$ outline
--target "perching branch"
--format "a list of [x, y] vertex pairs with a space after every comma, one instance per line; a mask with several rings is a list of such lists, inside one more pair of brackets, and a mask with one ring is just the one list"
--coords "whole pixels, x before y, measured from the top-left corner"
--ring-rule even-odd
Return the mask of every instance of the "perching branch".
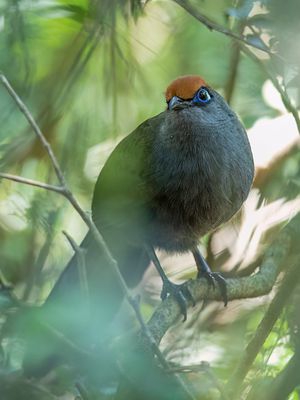
[[[300, 213], [279, 233], [278, 237], [265, 252], [259, 271], [252, 276], [246, 277], [227, 279], [228, 300], [230, 301], [238, 299], [253, 298], [264, 295], [270, 292], [273, 287], [283, 262], [287, 259], [289, 254], [291, 241], [294, 233], [295, 226], [300, 225]], [[151, 332], [157, 343], [159, 343], [166, 332], [178, 319], [181, 315], [178, 303], [171, 297], [169, 297], [160, 304], [147, 324]], [[210, 288], [204, 278], [200, 280], [191, 280], [186, 283], [192, 295], [195, 300], [213, 300], [222, 302], [222, 296], [218, 288], [214, 289]]]

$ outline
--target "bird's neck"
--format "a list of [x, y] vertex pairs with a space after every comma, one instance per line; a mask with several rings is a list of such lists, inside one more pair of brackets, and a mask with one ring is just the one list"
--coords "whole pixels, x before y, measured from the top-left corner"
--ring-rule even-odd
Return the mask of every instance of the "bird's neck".
[[158, 135], [158, 140], [163, 151], [171, 153], [175, 151], [177, 158], [181, 154], [186, 157], [186, 151], [190, 154], [195, 154], [199, 151], [199, 147], [201, 144], [200, 126], [198, 117], [194, 115], [192, 111], [183, 110], [171, 114], [167, 114], [163, 124], [161, 125], [159, 134]]

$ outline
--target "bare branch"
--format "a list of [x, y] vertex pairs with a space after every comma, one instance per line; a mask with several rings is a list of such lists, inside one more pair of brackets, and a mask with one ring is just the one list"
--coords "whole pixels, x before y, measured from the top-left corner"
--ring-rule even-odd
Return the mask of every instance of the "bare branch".
[[0, 178], [1, 178], [9, 180], [28, 185], [41, 188], [47, 190], [55, 192], [61, 194], [65, 195], [65, 190], [64, 188], [59, 186], [53, 185], [38, 181], [30, 179], [15, 175], [4, 173], [0, 173]]
[[206, 26], [209, 30], [218, 32], [247, 45], [262, 51], [273, 56], [276, 56], [276, 54], [266, 47], [264, 47], [249, 41], [245, 36], [239, 35], [232, 31], [220, 25], [206, 17], [187, 0], [172, 0], [184, 9], [191, 15], [196, 19]]
[[66, 184], [64, 176], [60, 168], [57, 160], [48, 141], [46, 139], [33, 117], [26, 106], [14, 90], [4, 75], [0, 73], [0, 80], [21, 111], [24, 115], [33, 129], [38, 138], [41, 142], [47, 153], [48, 154], [58, 179], [62, 187], [66, 187]]

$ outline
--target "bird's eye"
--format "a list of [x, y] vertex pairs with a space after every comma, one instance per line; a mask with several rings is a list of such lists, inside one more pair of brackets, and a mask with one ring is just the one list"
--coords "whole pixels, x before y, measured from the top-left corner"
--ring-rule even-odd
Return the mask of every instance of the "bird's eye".
[[207, 103], [211, 100], [211, 96], [207, 89], [205, 88], [200, 88], [194, 97], [193, 102], [196, 104], [200, 104]]

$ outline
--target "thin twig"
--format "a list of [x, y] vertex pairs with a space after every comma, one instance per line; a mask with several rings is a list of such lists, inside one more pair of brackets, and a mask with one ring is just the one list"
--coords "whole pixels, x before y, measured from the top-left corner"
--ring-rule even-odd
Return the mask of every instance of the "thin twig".
[[300, 121], [299, 112], [297, 109], [292, 103], [286, 91], [285, 87], [281, 86], [276, 77], [271, 74], [267, 69], [265, 66], [264, 70], [265, 72], [268, 76], [279, 93], [286, 109], [292, 114], [295, 120], [297, 127], [299, 135], [300, 133]]
[[28, 121], [37, 136], [48, 154], [55, 171], [55, 172], [62, 187], [66, 188], [66, 184], [64, 176], [61, 170], [55, 155], [53, 152], [51, 147], [49, 143], [46, 139], [33, 117], [26, 106], [14, 90], [4, 75], [0, 73], [0, 80], [6, 89]]
[[223, 34], [234, 39], [247, 45], [255, 48], [273, 56], [278, 56], [266, 47], [264, 47], [249, 41], [246, 37], [237, 34], [229, 29], [225, 28], [224, 26], [220, 25], [206, 17], [187, 0], [172, 0], [184, 9], [191, 15], [196, 19], [206, 26], [209, 30], [218, 32]]
[[221, 33], [238, 41], [241, 43], [241, 50], [256, 62], [261, 67], [272, 82], [275, 87], [280, 94], [283, 102], [287, 110], [292, 113], [296, 123], [298, 130], [300, 135], [300, 120], [299, 113], [296, 107], [294, 107], [285, 89], [278, 81], [276, 77], [272, 75], [263, 62], [250, 50], [245, 45], [258, 49], [268, 54], [272, 57], [276, 57], [282, 61], [285, 61], [281, 56], [273, 52], [269, 48], [260, 46], [252, 42], [249, 42], [245, 36], [239, 35], [232, 31], [212, 21], [201, 13], [187, 0], [172, 0], [188, 12], [192, 16], [199, 21], [209, 29]]
[[49, 184], [42, 182], [30, 179], [19, 176], [6, 173], [0, 173], [0, 178], [1, 178], [9, 180], [28, 185], [37, 187], [64, 195], [65, 191], [62, 187], [54, 185]]
[[173, 373], [198, 373], [200, 372], [205, 373], [214, 386], [217, 388], [220, 393], [221, 396], [221, 400], [229, 400], [229, 398], [226, 392], [226, 390], [224, 386], [217, 377], [211, 368], [209, 363], [203, 361], [199, 364], [198, 365], [176, 366], [176, 365], [169, 368], [168, 372]]
[[[238, 41], [232, 41], [232, 46], [230, 58], [229, 74], [225, 86], [225, 98], [229, 105], [231, 102], [237, 79], [238, 73], [238, 69], [241, 57], [240, 44]], [[239, 21], [237, 30], [239, 35], [242, 35], [243, 32], [246, 24], [246, 20], [241, 20], [243, 21]]]

